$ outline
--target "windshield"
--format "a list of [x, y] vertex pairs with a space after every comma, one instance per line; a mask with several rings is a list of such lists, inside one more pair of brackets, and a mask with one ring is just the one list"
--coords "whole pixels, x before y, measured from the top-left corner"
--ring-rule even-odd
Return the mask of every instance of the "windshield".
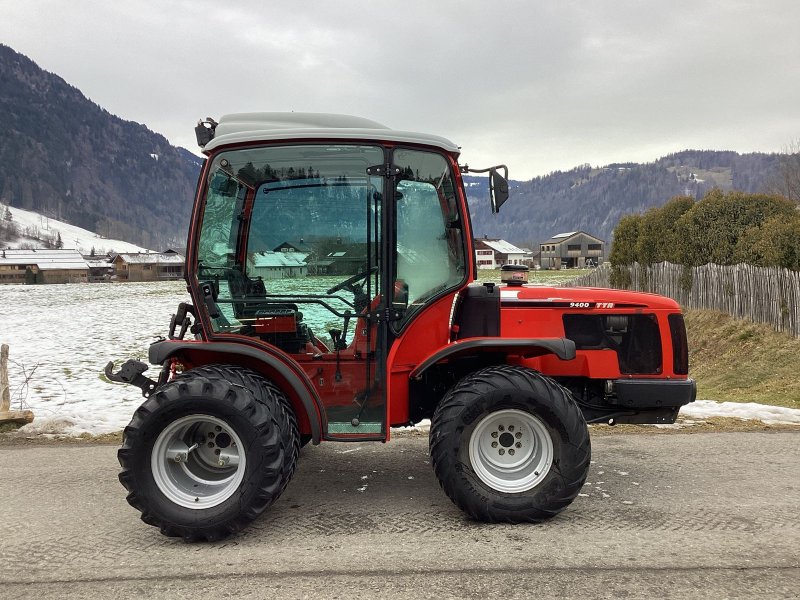
[[[366, 175], [368, 167], [384, 163], [383, 151], [380, 147], [353, 145], [302, 145], [247, 149], [222, 153], [215, 158], [210, 170], [206, 202], [198, 247], [198, 279], [213, 282], [220, 315], [212, 321], [215, 330], [251, 334], [271, 312], [292, 309], [310, 331], [309, 340], [318, 332], [321, 338], [327, 338], [329, 329], [341, 328], [341, 320], [348, 312], [355, 315], [378, 291], [378, 246], [383, 178]], [[362, 280], [329, 293], [330, 289], [359, 274]], [[361, 288], [357, 294], [348, 288], [357, 283]]]

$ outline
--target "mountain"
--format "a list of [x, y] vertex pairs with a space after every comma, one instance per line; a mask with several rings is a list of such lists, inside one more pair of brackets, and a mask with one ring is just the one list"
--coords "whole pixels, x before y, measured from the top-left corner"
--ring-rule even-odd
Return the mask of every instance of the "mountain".
[[510, 198], [494, 216], [490, 213], [487, 178], [466, 177], [467, 191], [473, 222], [473, 230], [476, 236], [500, 237], [518, 244], [532, 246], [558, 233], [583, 230], [604, 240], [610, 240], [613, 230], [620, 218], [626, 214], [643, 212], [649, 208], [661, 205], [674, 196], [689, 195], [699, 199], [712, 188], [758, 192], [768, 190], [777, 176], [782, 155], [757, 153], [740, 154], [735, 152], [687, 150], [666, 156], [647, 164], [628, 163], [594, 167], [584, 165], [565, 172], [560, 171], [528, 181], [510, 181]]
[[170, 145], [166, 138], [137, 123], [118, 118], [85, 97], [80, 91], [57, 76], [41, 69], [32, 60], [0, 44], [0, 113], [3, 129], [0, 144], [0, 204], [33, 211], [97, 233], [107, 238], [124, 239], [155, 250], [170, 245], [183, 245], [201, 160], [187, 150]]

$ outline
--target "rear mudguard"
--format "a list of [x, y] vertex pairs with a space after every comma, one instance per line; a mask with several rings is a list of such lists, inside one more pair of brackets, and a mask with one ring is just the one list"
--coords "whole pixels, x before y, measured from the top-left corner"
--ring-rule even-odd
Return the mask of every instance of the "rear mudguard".
[[516, 338], [512, 339], [487, 337], [485, 338], [473, 338], [454, 342], [442, 348], [433, 354], [411, 371], [409, 375], [412, 379], [419, 380], [430, 367], [445, 360], [487, 352], [498, 352], [517, 355], [527, 358], [549, 354], [553, 354], [562, 360], [573, 360], [576, 355], [575, 342], [566, 338]]

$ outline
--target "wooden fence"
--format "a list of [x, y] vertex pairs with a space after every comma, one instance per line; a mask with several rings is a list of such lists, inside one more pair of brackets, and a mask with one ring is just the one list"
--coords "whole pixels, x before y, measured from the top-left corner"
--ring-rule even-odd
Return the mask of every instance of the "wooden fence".
[[[800, 338], [800, 272], [779, 268], [754, 266], [742, 264], [727, 266], [709, 264], [692, 268], [692, 286], [689, 292], [680, 285], [684, 266], [664, 262], [641, 269], [638, 264], [623, 268], [628, 270], [631, 280], [630, 289], [652, 292], [673, 298], [686, 308], [717, 310], [742, 319], [768, 324], [778, 331], [784, 331]], [[564, 284], [568, 287], [586, 286], [599, 287], [611, 287], [611, 266], [601, 266], [590, 273]]]

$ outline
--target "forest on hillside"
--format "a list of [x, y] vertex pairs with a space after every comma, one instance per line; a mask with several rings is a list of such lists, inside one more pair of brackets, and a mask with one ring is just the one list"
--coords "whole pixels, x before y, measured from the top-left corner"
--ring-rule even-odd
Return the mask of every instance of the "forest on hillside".
[[89, 100], [78, 90], [59, 77], [44, 71], [27, 58], [0, 44], [0, 112], [3, 116], [3, 142], [0, 146], [0, 203], [32, 211], [94, 231], [104, 236], [128, 240], [147, 247], [157, 248], [183, 241], [201, 160], [185, 150], [171, 146], [165, 138], [142, 125], [116, 117]]

